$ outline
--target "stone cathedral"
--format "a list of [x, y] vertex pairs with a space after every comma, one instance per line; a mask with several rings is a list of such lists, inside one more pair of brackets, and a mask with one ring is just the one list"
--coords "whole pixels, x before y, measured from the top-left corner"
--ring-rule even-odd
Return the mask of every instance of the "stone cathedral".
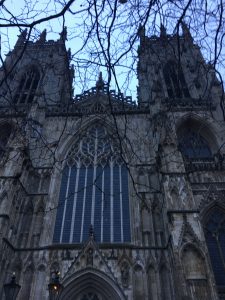
[[[212, 300], [225, 299], [225, 115], [223, 100], [223, 88], [212, 65], [206, 63], [199, 48], [195, 43], [186, 25], [182, 23], [182, 35], [169, 35], [162, 26], [160, 36], [148, 37], [142, 27], [139, 32], [137, 101], [111, 90], [100, 74], [95, 86], [79, 95], [73, 96], [72, 83], [75, 71], [71, 63], [71, 53], [65, 47], [66, 29], [60, 34], [59, 40], [47, 40], [45, 30], [35, 42], [29, 40], [25, 31], [19, 36], [14, 48], [7, 56], [0, 70], [0, 299], [7, 299], [3, 287], [10, 282], [13, 272], [20, 287], [16, 300], [45, 300], [49, 299], [70, 300]], [[55, 298], [49, 296], [49, 283], [57, 283]]]

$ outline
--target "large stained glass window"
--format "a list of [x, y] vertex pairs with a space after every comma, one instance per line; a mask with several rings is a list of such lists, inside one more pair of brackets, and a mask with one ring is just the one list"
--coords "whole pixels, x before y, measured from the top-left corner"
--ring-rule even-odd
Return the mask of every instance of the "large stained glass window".
[[225, 287], [225, 212], [218, 207], [216, 207], [211, 210], [205, 221], [204, 227], [205, 235], [206, 240], [211, 261], [213, 272], [214, 270], [215, 280], [218, 287]]
[[94, 229], [95, 238], [97, 242], [121, 243], [130, 241], [130, 219], [128, 189], [128, 171], [120, 155], [120, 150], [107, 133], [106, 129], [100, 125], [96, 125], [90, 129], [81, 137], [80, 141], [71, 148], [67, 158], [67, 164], [63, 171], [62, 178], [53, 242], [56, 243], [81, 243], [87, 240], [90, 226], [91, 224]]

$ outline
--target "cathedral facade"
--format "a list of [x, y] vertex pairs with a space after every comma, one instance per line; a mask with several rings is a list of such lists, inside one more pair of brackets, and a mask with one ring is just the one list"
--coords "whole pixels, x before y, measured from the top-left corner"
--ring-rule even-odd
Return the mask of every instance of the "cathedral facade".
[[183, 35], [168, 35], [163, 27], [160, 36], [147, 37], [143, 28], [139, 30], [140, 43], [138, 51], [138, 101], [111, 90], [100, 74], [96, 86], [80, 95], [73, 97], [72, 84], [75, 69], [70, 65], [71, 57], [65, 46], [66, 34], [65, 29], [57, 41], [47, 41], [45, 30], [36, 42], [28, 41], [25, 31], [20, 35], [14, 49], [7, 56], [1, 69], [0, 104], [0, 267], [0, 299], [5, 299], [4, 287], [14, 273], [20, 287], [17, 300], [49, 300], [49, 287], [55, 287], [57, 300], [214, 300], [225, 299], [225, 165], [223, 89], [212, 66], [205, 62], [199, 48], [194, 42], [186, 25], [182, 23]]

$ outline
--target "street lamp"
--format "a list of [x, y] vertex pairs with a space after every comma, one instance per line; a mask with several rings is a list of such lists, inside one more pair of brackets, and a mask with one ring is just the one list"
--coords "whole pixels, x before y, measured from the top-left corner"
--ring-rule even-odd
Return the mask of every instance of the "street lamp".
[[50, 283], [48, 284], [49, 294], [49, 300], [57, 300], [59, 295], [63, 288], [63, 285], [60, 283], [59, 278], [60, 272], [57, 271], [53, 273], [51, 279]]
[[14, 272], [11, 278], [11, 281], [8, 283], [4, 284], [4, 291], [6, 298], [6, 300], [15, 300], [19, 292], [21, 287], [20, 285], [16, 283], [16, 277]]

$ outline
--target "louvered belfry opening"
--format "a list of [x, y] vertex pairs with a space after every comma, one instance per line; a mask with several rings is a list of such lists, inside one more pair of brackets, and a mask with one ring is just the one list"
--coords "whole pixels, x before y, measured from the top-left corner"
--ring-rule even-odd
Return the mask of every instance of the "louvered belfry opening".
[[17, 91], [14, 97], [14, 103], [19, 104], [29, 104], [33, 102], [35, 95], [40, 79], [40, 74], [38, 70], [34, 67], [32, 67], [25, 71], [20, 80], [19, 85], [17, 89]]

